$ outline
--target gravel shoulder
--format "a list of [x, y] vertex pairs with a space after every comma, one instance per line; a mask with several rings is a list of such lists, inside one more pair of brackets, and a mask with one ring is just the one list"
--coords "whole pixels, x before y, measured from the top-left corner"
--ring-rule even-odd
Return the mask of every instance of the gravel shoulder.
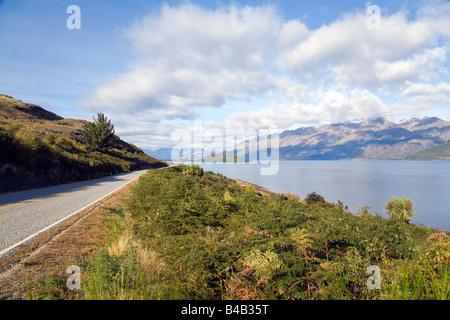
[[129, 184], [55, 227], [29, 242], [20, 246], [16, 250], [0, 260], [0, 300], [27, 300], [27, 288], [32, 292], [35, 285], [44, 278], [55, 274], [65, 274], [67, 267], [73, 264], [75, 257], [94, 255], [104, 244], [106, 235], [105, 220], [107, 212], [104, 208], [119, 206], [128, 195], [133, 185], [137, 184], [137, 179]]

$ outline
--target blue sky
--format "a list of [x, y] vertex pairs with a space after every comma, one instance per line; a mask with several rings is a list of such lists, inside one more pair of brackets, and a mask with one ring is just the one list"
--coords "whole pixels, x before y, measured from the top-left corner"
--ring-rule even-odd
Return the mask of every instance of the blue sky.
[[[172, 146], [171, 133], [179, 127], [188, 127], [195, 119], [210, 128], [267, 129], [285, 130], [307, 125], [316, 125], [381, 115], [395, 121], [412, 117], [435, 116], [450, 121], [450, 78], [449, 73], [450, 3], [445, 1], [265, 1], [187, 1], [35, 0], [2, 0], [0, 7], [0, 92], [24, 101], [37, 104], [64, 117], [90, 119], [96, 112], [105, 112], [114, 122], [118, 136], [143, 148]], [[65, 11], [69, 5], [78, 5], [81, 10], [81, 30], [69, 30], [65, 24], [70, 15]], [[379, 29], [369, 29], [366, 24], [369, 17], [366, 12], [368, 5], [377, 5], [381, 11]]]

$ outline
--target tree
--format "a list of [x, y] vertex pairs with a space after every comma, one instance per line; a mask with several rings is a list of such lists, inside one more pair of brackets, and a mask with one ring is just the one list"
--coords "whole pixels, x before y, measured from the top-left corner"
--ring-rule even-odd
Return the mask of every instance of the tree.
[[102, 113], [98, 113], [96, 118], [93, 117], [94, 122], [89, 122], [84, 126], [83, 139], [86, 144], [90, 149], [95, 150], [104, 151], [110, 144], [115, 133], [114, 126], [108, 118]]
[[387, 203], [384, 209], [389, 215], [392, 218], [400, 219], [402, 220], [409, 221], [412, 217], [414, 214], [413, 206], [412, 205], [412, 201], [403, 197], [399, 199], [395, 198], [395, 196], [393, 196], [391, 200]]

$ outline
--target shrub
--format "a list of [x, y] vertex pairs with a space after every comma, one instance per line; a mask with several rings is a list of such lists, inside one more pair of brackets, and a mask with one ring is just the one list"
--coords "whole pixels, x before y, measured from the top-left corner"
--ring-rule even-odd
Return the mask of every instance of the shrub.
[[[203, 171], [197, 166], [177, 166], [163, 170], [150, 171], [141, 177], [126, 201], [122, 213], [113, 217], [123, 222], [123, 233], [120, 227], [110, 242], [118, 248], [122, 239], [122, 248], [112, 255], [105, 251], [88, 268], [89, 278], [85, 284], [86, 298], [114, 298], [203, 299], [377, 299], [392, 298], [449, 299], [449, 236], [443, 233], [430, 236], [431, 230], [407, 224], [397, 219], [383, 219], [378, 216], [371, 216], [367, 207], [360, 207], [361, 216], [356, 216], [328, 204], [315, 192], [307, 196], [310, 202], [320, 205], [311, 205], [298, 201], [287, 200], [274, 193], [261, 198], [251, 186], [241, 187], [232, 180]], [[370, 264], [380, 266], [383, 279], [381, 290], [369, 290], [367, 286], [367, 268]]]
[[56, 139], [55, 135], [50, 133], [51, 134], [48, 134], [45, 138], [46, 143], [50, 145], [54, 145], [56, 140]]
[[412, 201], [403, 197], [399, 199], [398, 199], [393, 196], [391, 200], [387, 203], [384, 209], [389, 215], [392, 218], [399, 219], [407, 221], [409, 221], [414, 214], [413, 206], [412, 205]]
[[313, 193], [308, 194], [305, 199], [305, 202], [309, 204], [325, 203], [325, 201], [324, 197], [320, 195], [315, 192], [311, 192]]
[[371, 217], [372, 215], [371, 216], [370, 210], [371, 208], [367, 206], [358, 206], [359, 208], [357, 214], [358, 216], [365, 217]]
[[203, 176], [204, 172], [203, 168], [202, 168], [197, 165], [190, 165], [192, 166], [188, 166], [183, 169], [183, 173], [187, 175], [202, 176]]

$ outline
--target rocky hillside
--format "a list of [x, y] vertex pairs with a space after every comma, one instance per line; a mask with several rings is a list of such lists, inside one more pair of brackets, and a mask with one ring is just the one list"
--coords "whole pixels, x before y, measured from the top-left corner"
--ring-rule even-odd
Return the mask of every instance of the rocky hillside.
[[[370, 119], [325, 125], [318, 127], [305, 127], [294, 130], [286, 131], [280, 134], [280, 144], [279, 153], [282, 160], [327, 160], [350, 159], [405, 159], [421, 151], [446, 142], [450, 140], [450, 122], [434, 117], [426, 117], [422, 119], [413, 118], [409, 120], [404, 120], [397, 123], [392, 122], [382, 117]], [[238, 148], [242, 153], [243, 143]]]
[[74, 119], [65, 119], [36, 105], [23, 102], [8, 96], [0, 95], [0, 192], [8, 192], [96, 178], [127, 171], [167, 166], [163, 162], [150, 157], [137, 147], [122, 140], [115, 135], [109, 150], [102, 152], [89, 150], [84, 143], [82, 138], [83, 128], [87, 121]]

